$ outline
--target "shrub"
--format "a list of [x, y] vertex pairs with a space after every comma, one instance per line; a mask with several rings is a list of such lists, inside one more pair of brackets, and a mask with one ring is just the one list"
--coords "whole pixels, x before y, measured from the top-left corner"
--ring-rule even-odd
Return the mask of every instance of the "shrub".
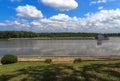
[[82, 61], [81, 58], [78, 58], [74, 59], [73, 63], [80, 63]]
[[51, 63], [53, 61], [51, 59], [47, 59], [46, 58], [45, 63]]
[[1, 63], [3, 64], [7, 64], [16, 63], [18, 61], [17, 56], [11, 54], [8, 54], [4, 55], [1, 59]]

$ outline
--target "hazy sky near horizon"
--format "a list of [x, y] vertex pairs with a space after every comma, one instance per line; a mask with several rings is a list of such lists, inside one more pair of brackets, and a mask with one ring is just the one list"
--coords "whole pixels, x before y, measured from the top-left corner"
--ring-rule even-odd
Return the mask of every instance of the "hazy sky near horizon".
[[0, 30], [22, 30], [26, 31], [43, 32], [98, 32], [102, 33], [115, 32], [120, 33], [120, 0], [0, 0]]

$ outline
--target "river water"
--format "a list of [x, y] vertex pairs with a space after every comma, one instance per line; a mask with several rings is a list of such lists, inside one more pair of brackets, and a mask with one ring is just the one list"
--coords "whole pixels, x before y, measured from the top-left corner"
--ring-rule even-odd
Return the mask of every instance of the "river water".
[[99, 45], [99, 42], [95, 40], [17, 40], [19, 39], [15, 40], [0, 40], [0, 56], [4, 55], [5, 54], [15, 54], [19, 56], [25, 56], [29, 55], [36, 56], [36, 55], [43, 56], [103, 56], [116, 55], [120, 55], [120, 38], [116, 38], [118, 37], [114, 38], [110, 38], [109, 40], [103, 40]]

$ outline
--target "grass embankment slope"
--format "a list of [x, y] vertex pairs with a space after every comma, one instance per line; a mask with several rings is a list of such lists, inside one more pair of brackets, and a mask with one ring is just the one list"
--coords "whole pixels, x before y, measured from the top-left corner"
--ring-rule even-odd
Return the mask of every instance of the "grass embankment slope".
[[54, 64], [48, 64], [41, 62], [19, 62], [14, 64], [4, 65], [0, 66], [0, 81], [120, 81], [120, 60], [115, 60], [117, 61], [84, 61], [78, 64], [58, 64], [52, 65]]

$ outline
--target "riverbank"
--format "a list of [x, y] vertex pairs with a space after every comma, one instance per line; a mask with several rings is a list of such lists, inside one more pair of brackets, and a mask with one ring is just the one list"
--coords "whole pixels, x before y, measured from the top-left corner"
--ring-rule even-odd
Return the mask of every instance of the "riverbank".
[[116, 61], [110, 60], [108, 61], [82, 61], [81, 63], [75, 64], [49, 64], [42, 62], [20, 62], [12, 64], [11, 64], [0, 66], [0, 81], [119, 81], [120, 69], [120, 60], [114, 60]]
[[81, 60], [86, 61], [90, 61], [103, 60], [120, 60], [120, 56], [20, 56], [18, 57], [19, 61], [44, 61], [46, 59], [51, 59], [56, 60], [58, 59], [61, 60], [59, 59], [64, 60], [73, 60], [77, 58], [81, 58]]
[[[43, 62], [47, 59], [51, 59], [53, 63], [54, 62], [65, 63], [73, 63], [73, 61], [77, 58], [79, 58], [83, 61], [101, 61], [114, 60], [120, 60], [120, 56], [18, 56], [18, 62]], [[1, 56], [0, 58], [1, 60]]]
[[92, 37], [42, 37], [38, 38], [10, 38], [7, 40], [94, 40], [96, 38]]
[[[72, 61], [77, 58], [81, 58], [82, 61], [93, 61], [106, 60], [120, 60], [120, 56], [18, 56], [18, 61], [21, 62], [34, 62], [41, 61], [41, 62], [46, 60], [47, 59], [52, 59], [54, 61], [59, 61], [57, 60], [62, 61], [71, 61], [72, 59]], [[1, 56], [0, 58], [1, 60]]]

